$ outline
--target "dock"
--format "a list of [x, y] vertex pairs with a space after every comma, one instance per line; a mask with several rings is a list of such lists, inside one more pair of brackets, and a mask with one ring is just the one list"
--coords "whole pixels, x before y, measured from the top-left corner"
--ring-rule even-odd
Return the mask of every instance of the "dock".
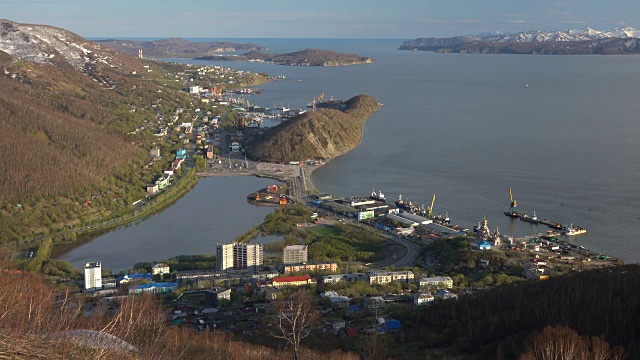
[[[536, 224], [540, 224], [545, 225], [553, 229], [557, 230], [561, 230], [566, 229], [573, 226], [564, 225], [558, 222], [549, 220], [545, 218], [539, 219], [537, 217], [533, 217], [527, 214], [514, 211], [508, 211], [504, 212], [505, 215], [513, 218], [517, 218], [523, 221]], [[578, 228], [585, 231], [580, 233], [585, 233], [586, 229], [582, 228]]]

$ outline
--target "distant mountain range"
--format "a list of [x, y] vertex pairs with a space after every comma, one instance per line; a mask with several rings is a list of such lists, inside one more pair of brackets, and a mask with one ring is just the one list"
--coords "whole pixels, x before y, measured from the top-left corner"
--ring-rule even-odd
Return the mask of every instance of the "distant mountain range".
[[117, 40], [118, 39], [98, 40], [96, 42], [120, 51], [136, 56], [138, 56], [139, 49], [142, 49], [143, 56], [147, 57], [160, 58], [176, 57], [179, 58], [190, 58], [210, 55], [223, 52], [248, 51], [265, 51], [269, 48], [255, 44], [249, 43], [238, 43], [226, 41], [204, 42], [196, 42], [190, 41], [180, 38], [166, 39], [151, 41]]
[[535, 30], [511, 34], [493, 33], [484, 33], [477, 35], [469, 35], [446, 38], [422, 38], [406, 41], [400, 46], [399, 50], [412, 50], [431, 51], [443, 53], [447, 52], [462, 53], [500, 53], [523, 54], [623, 54], [640, 53], [640, 30], [628, 27], [602, 31], [590, 28], [576, 29], [564, 31], [549, 31]]

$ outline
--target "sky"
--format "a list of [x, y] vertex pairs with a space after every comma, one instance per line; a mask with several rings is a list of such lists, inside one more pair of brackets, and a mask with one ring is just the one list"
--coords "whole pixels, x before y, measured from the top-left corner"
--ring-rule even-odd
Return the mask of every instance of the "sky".
[[561, 30], [590, 27], [601, 30], [628, 26], [640, 28], [640, 0], [394, 0], [201, 0], [0, 0], [0, 17], [17, 22], [57, 26], [74, 32], [84, 37], [148, 37], [153, 38], [176, 37], [199, 38], [380, 38], [409, 39], [419, 37], [443, 37], [491, 32], [516, 32], [536, 29], [545, 30]]

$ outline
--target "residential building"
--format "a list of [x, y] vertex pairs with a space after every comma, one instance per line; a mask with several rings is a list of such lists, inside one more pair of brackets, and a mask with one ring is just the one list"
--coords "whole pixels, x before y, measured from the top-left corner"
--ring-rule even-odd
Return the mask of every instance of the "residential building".
[[441, 299], [444, 300], [454, 299], [458, 299], [458, 296], [455, 294], [447, 290], [439, 290], [436, 295]]
[[385, 284], [391, 282], [399, 282], [406, 283], [414, 281], [414, 276], [413, 272], [409, 271], [395, 271], [397, 272], [372, 270], [368, 273], [369, 277], [369, 284]]
[[154, 194], [158, 192], [159, 190], [159, 188], [157, 184], [152, 184], [154, 185], [148, 185], [146, 189], [146, 191], [150, 194]]
[[229, 269], [233, 268], [233, 250], [234, 244], [218, 244], [216, 250], [216, 269], [220, 271]]
[[263, 245], [259, 244], [243, 244], [234, 243], [230, 244], [218, 244], [216, 252], [217, 256], [217, 270], [221, 271], [233, 268], [234, 270], [249, 269], [258, 269], [263, 263]]
[[412, 293], [411, 296], [415, 305], [418, 306], [426, 305], [427, 304], [434, 301], [434, 296], [429, 293]]
[[377, 296], [375, 297], [370, 297], [365, 299], [365, 305], [364, 305], [366, 309], [378, 309], [383, 307], [385, 303], [385, 300], [381, 297]]
[[277, 288], [286, 287], [292, 287], [305, 286], [309, 285], [316, 284], [316, 280], [311, 278], [309, 275], [302, 276], [282, 277], [274, 278], [271, 285]]
[[152, 283], [140, 284], [133, 285], [128, 289], [129, 294], [140, 294], [144, 293], [155, 294], [163, 294], [172, 292], [178, 288], [178, 283], [160, 283], [150, 282]]
[[162, 173], [164, 174], [157, 180], [156, 180], [155, 184], [158, 190], [161, 190], [165, 188], [170, 185], [171, 177], [170, 175]]
[[157, 263], [159, 264], [155, 264], [152, 268], [152, 275], [158, 275], [169, 274], [170, 272], [170, 268], [167, 264], [161, 263]]
[[176, 159], [185, 159], [186, 157], [186, 150], [184, 149], [178, 149], [176, 153]]
[[337, 283], [341, 281], [353, 282], [360, 281], [369, 281], [368, 275], [363, 273], [355, 273], [353, 274], [346, 274], [328, 275], [324, 276], [322, 282], [325, 284]]
[[102, 288], [103, 290], [108, 289], [112, 289], [116, 288], [117, 284], [117, 283], [116, 279], [112, 277], [107, 277], [109, 278], [102, 278]]
[[339, 295], [334, 291], [328, 291], [320, 295], [323, 297], [329, 299], [331, 303], [331, 307], [335, 309], [348, 308], [350, 299], [348, 297]]
[[273, 300], [277, 299], [279, 293], [282, 291], [272, 286], [263, 286], [256, 289], [255, 292], [258, 296], [262, 297], [266, 300]]
[[266, 281], [274, 278], [280, 275], [280, 273], [274, 270], [234, 270], [231, 268], [223, 271], [205, 270], [181, 271], [176, 273], [176, 278], [179, 283], [186, 282], [215, 281], [225, 281], [238, 280], [242, 283], [254, 281]]
[[263, 264], [263, 244], [237, 244], [234, 247], [234, 252], [233, 256], [234, 260], [234, 269], [256, 269]]
[[334, 272], [337, 271], [338, 265], [334, 262], [319, 262], [321, 263], [297, 264], [293, 264], [285, 265], [283, 269], [283, 273], [291, 273], [305, 271], [330, 271]]
[[291, 245], [285, 247], [283, 251], [283, 264], [287, 265], [288, 264], [303, 264], [307, 263], [308, 257], [308, 245]]
[[84, 287], [85, 291], [91, 292], [102, 289], [102, 281], [101, 266], [101, 262], [89, 262], [85, 263], [84, 272]]
[[541, 280], [546, 279], [549, 277], [544, 275], [545, 268], [546, 262], [530, 262], [524, 264], [523, 268], [524, 270], [524, 274], [525, 278], [530, 279]]
[[150, 157], [154, 159], [156, 159], [160, 157], [160, 149], [156, 147], [150, 150]]
[[453, 282], [452, 278], [439, 276], [440, 277], [433, 277], [423, 278], [419, 280], [419, 287], [422, 288], [426, 288], [443, 286], [449, 289], [453, 288]]

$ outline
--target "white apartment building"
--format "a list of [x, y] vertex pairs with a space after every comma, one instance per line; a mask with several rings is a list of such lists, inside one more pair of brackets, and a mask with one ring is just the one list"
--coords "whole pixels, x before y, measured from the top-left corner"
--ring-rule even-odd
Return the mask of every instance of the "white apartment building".
[[84, 283], [85, 283], [84, 287], [85, 291], [90, 291], [101, 290], [102, 288], [101, 262], [86, 262], [84, 269]]
[[283, 264], [306, 264], [308, 260], [308, 245], [291, 245], [285, 247], [283, 251]]
[[241, 244], [233, 243], [231, 244], [218, 244], [216, 251], [217, 258], [216, 260], [217, 264], [216, 268], [220, 271], [230, 269], [238, 270], [256, 268], [263, 264], [263, 245], [259, 244]]

